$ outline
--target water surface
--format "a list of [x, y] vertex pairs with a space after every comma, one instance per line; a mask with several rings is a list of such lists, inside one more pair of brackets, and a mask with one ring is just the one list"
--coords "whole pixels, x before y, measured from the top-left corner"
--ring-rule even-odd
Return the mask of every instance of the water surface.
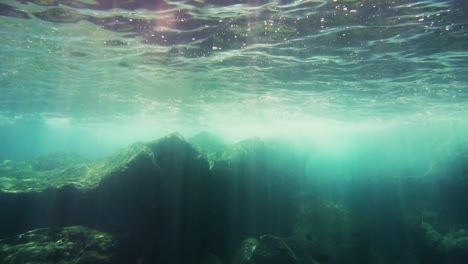
[[77, 130], [85, 141], [87, 136], [110, 145], [124, 145], [133, 141], [152, 139], [176, 130], [188, 135], [204, 130], [217, 133], [234, 141], [253, 136], [281, 136], [291, 138], [341, 138], [355, 132], [391, 130], [396, 128], [414, 137], [429, 130], [446, 130], [449, 136], [466, 126], [468, 92], [466, 85], [468, 76], [467, 5], [464, 1], [355, 1], [351, 0], [263, 1], [65, 1], [58, 4], [54, 1], [10, 1], [1, 4], [0, 123], [4, 127], [33, 122], [47, 130], [58, 131], [70, 139]]

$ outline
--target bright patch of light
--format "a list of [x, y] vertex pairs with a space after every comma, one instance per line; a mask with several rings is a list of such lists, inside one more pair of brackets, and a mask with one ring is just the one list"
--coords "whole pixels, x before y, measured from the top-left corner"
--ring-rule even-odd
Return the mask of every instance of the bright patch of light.
[[61, 118], [47, 118], [45, 121], [45, 123], [49, 126], [55, 126], [53, 127], [62, 126], [68, 126], [70, 124], [71, 120], [69, 118], [65, 118], [59, 117]]

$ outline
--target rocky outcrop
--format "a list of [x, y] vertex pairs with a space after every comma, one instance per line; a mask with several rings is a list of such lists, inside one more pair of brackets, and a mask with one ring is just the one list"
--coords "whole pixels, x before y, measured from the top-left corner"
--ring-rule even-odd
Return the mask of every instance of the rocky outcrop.
[[[244, 238], [266, 234], [283, 235], [289, 233], [293, 216], [292, 196], [297, 188], [303, 172], [305, 158], [284, 145], [266, 143], [258, 139], [250, 139], [228, 147], [217, 141], [208, 149], [203, 147], [210, 139], [203, 135], [192, 139], [200, 150], [205, 150], [205, 155], [201, 154], [179, 134], [173, 134], [153, 142], [136, 144], [115, 153], [107, 159], [94, 162], [78, 163], [70, 160], [68, 166], [61, 160], [54, 156], [39, 159], [32, 163], [12, 169], [9, 161], [4, 164], [5, 171], [0, 178], [0, 206], [5, 216], [0, 227], [0, 237], [6, 237], [40, 227], [60, 228], [72, 225], [84, 225], [115, 234], [128, 255], [121, 258], [129, 260], [137, 256], [143, 260], [176, 263], [190, 262], [211, 251], [225, 258], [234, 252]], [[211, 158], [212, 172], [206, 158]]]
[[212, 245], [225, 255], [235, 251], [242, 240], [248, 237], [258, 237], [264, 234], [271, 234], [281, 236], [287, 235], [290, 231], [294, 208], [292, 199], [299, 186], [301, 177], [303, 177], [305, 160], [304, 156], [281, 144], [269, 144], [257, 138], [253, 138], [240, 142], [225, 149], [214, 163], [212, 170], [213, 175], [210, 208], [211, 218], [218, 220], [210, 226], [210, 233], [216, 234], [219, 239], [228, 238], [227, 243]]
[[283, 240], [277, 237], [268, 235], [262, 235], [259, 240], [252, 238], [247, 239], [243, 241], [242, 246], [238, 254], [237, 259], [233, 262], [236, 264], [295, 264], [299, 263], [295, 254]]
[[145, 144], [135, 144], [114, 154], [105, 160], [49, 170], [31, 170], [27, 177], [17, 177], [12, 173], [0, 177], [0, 207], [2, 211], [2, 225], [0, 225], [0, 237], [6, 237], [40, 227], [60, 228], [73, 225], [83, 225], [96, 228], [116, 234], [121, 241], [120, 246], [125, 247], [126, 256], [121, 256], [122, 260], [138, 257], [145, 261], [183, 262], [195, 257], [204, 245], [202, 231], [207, 223], [205, 201], [208, 197], [206, 190], [210, 174], [208, 162], [179, 134], [172, 134], [159, 140]]
[[[418, 254], [425, 263], [436, 263], [440, 262], [451, 263], [468, 263], [468, 233], [464, 227], [446, 223], [442, 224], [441, 222], [441, 218], [432, 212], [431, 213], [431, 217], [424, 217], [417, 227], [415, 234], [421, 239], [418, 250], [419, 250]], [[446, 226], [451, 226], [451, 228], [447, 230]], [[426, 216], [429, 212], [425, 212]]]
[[[111, 263], [224, 263], [247, 264], [270, 263], [428, 263], [468, 263], [466, 221], [466, 175], [465, 154], [460, 154], [453, 164], [445, 170], [439, 169], [430, 174], [400, 177], [383, 171], [378, 175], [352, 171], [345, 177], [329, 177], [318, 170], [306, 171], [308, 155], [290, 145], [253, 138], [228, 146], [206, 134], [191, 139], [194, 146], [177, 133], [152, 142], [135, 144], [99, 161], [83, 162], [72, 155], [52, 155], [31, 161], [19, 162], [7, 160], [0, 162], [0, 210], [2, 214], [0, 229], [0, 263], [41, 262], [22, 254], [32, 252], [32, 245], [38, 249], [36, 257], [48, 260], [54, 257], [73, 263], [88, 259], [90, 263], [106, 263], [111, 257], [106, 250], [96, 251], [86, 240], [93, 235], [84, 235], [87, 239], [74, 242], [69, 234], [87, 234], [92, 231], [74, 231], [78, 225], [110, 235], [118, 253], [117, 259], [112, 258]], [[73, 251], [75, 247], [90, 248], [90, 253]], [[69, 258], [63, 256], [64, 252], [72, 252]], [[29, 238], [25, 243], [20, 236]], [[64, 247], [60, 241], [68, 241]]]
[[114, 256], [117, 246], [114, 237], [106, 233], [79, 226], [73, 226], [60, 229], [45, 228], [29, 231], [9, 239], [0, 240], [0, 257], [1, 263], [8, 264], [14, 264], [33, 263], [37, 264], [60, 263], [93, 264], [109, 264], [115, 262]]
[[207, 132], [202, 132], [197, 134], [187, 140], [199, 151], [199, 152], [205, 156], [210, 163], [211, 168], [213, 166], [215, 161], [219, 159], [223, 152], [228, 146], [223, 140], [215, 135], [211, 134]]

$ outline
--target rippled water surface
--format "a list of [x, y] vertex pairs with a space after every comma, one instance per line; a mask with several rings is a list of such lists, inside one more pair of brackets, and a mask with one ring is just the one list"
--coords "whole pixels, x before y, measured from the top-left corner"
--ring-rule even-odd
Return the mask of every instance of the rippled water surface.
[[397, 123], [452, 121], [463, 123], [468, 115], [468, 4], [465, 0], [443, 1], [374, 0], [279, 0], [275, 1], [199, 0], [189, 1], [139, 0], [121, 1], [99, 0], [64, 1], [44, 0], [7, 0], [0, 3], [0, 124], [10, 124], [19, 120], [38, 119], [52, 125], [75, 124], [85, 125], [120, 124], [159, 126], [169, 131], [203, 129], [223, 131], [255, 131], [261, 134], [276, 130], [301, 131], [305, 133], [319, 129], [338, 130], [380, 126]]

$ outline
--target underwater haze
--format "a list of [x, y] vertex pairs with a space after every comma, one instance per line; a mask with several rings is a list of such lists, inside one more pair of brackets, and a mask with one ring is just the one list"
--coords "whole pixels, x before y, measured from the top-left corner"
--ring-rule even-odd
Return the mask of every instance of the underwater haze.
[[[406, 263], [411, 264], [468, 263], [468, 113], [468, 1], [459, 0], [223, 0], [1, 0], [0, 13], [0, 216], [0, 263], [198, 263], [202, 264], [319, 263]], [[56, 241], [68, 241], [66, 247]]]

